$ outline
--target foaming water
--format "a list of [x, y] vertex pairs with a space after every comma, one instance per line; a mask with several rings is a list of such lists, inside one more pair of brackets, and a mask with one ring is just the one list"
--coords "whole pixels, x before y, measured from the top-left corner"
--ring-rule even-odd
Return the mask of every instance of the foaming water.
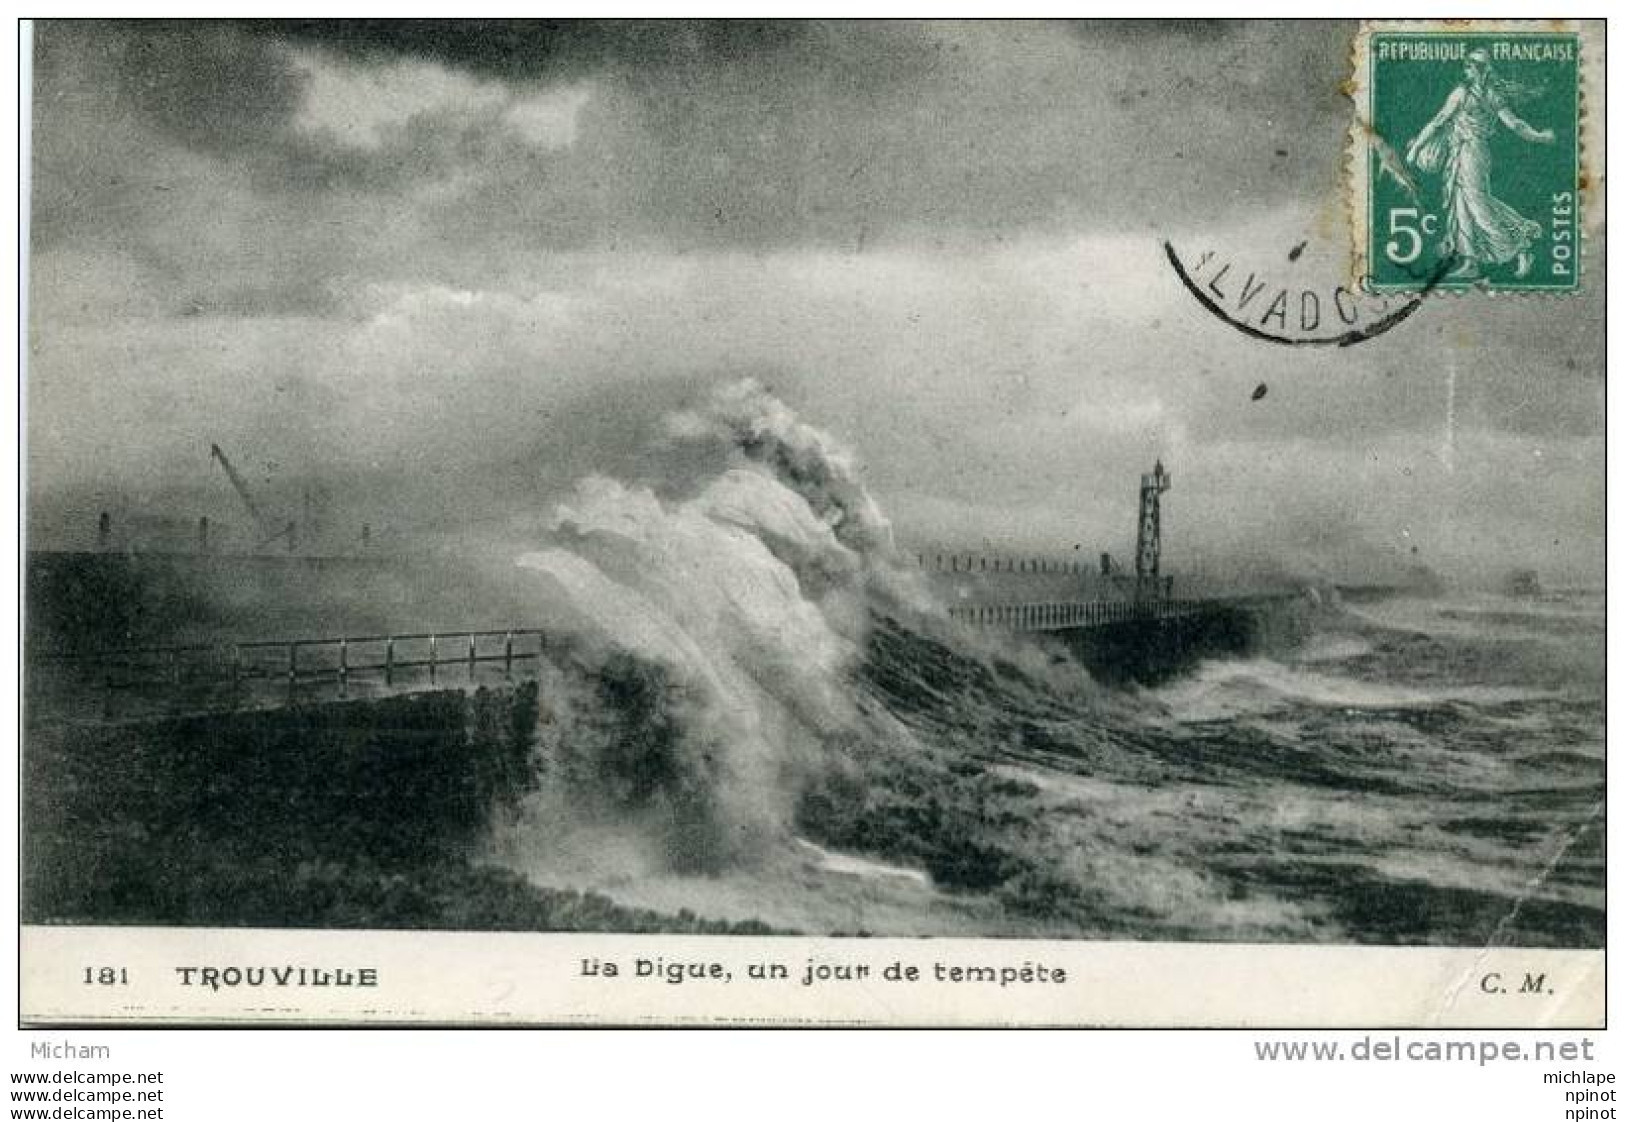
[[[1210, 662], [1182, 681], [1155, 692], [1153, 696], [1166, 707], [1173, 718], [1182, 721], [1200, 721], [1288, 710], [1300, 706], [1350, 710], [1380, 710], [1433, 708], [1452, 702], [1489, 706], [1561, 696], [1553, 691], [1467, 684], [1421, 688], [1338, 675], [1270, 659]], [[1309, 665], [1322, 665], [1336, 660], [1322, 656]], [[1363, 655], [1360, 643], [1349, 647]]]
[[1343, 634], [1321, 634], [1311, 635], [1300, 650], [1294, 653], [1294, 661], [1299, 664], [1308, 665], [1324, 662], [1339, 662], [1369, 654], [1374, 649], [1371, 639], [1358, 636]]
[[923, 888], [931, 888], [930, 877], [920, 870], [891, 865], [870, 859], [852, 855], [832, 852], [803, 839], [797, 839], [797, 845], [813, 862], [815, 867], [838, 874], [865, 879], [886, 879], [901, 880]]
[[1347, 610], [1350, 618], [1375, 627], [1457, 639], [1572, 643], [1578, 636], [1602, 634], [1604, 624], [1605, 598], [1601, 592], [1586, 591], [1548, 598], [1516, 598], [1482, 594], [1430, 599], [1402, 598], [1365, 604]]
[[555, 512], [553, 534], [517, 562], [551, 611], [576, 621], [577, 641], [549, 652], [537, 762], [540, 790], [493, 838], [491, 858], [542, 883], [598, 890], [628, 904], [815, 932], [1593, 946], [1603, 939], [1601, 598], [1525, 601], [1491, 597], [1397, 601], [1323, 612], [1319, 631], [1297, 648], [1209, 662], [1160, 689], [1105, 689], [1047, 640], [969, 632], [950, 622], [907, 569], [894, 563], [887, 519], [857, 480], [851, 454], [748, 382], [671, 421], [671, 438], [715, 447], [720, 467], [689, 496], [592, 476]]

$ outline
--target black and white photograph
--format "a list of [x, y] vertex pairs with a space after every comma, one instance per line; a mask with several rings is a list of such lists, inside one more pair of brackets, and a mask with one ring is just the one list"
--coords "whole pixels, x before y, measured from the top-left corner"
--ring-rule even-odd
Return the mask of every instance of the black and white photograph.
[[483, 949], [509, 979], [520, 934], [569, 950], [523, 984], [564, 997], [511, 1020], [623, 1020], [630, 1001], [652, 1022], [779, 1016], [876, 1024], [1233, 1020], [1217, 993], [1154, 999], [1159, 959], [1111, 975], [1138, 1014], [1092, 1008], [1078, 984], [1095, 948], [1234, 964], [1286, 953], [1429, 965], [1382, 1013], [1335, 1005], [1387, 984], [1388, 965], [1293, 991], [1279, 1023], [1424, 1023], [1459, 999], [1473, 1024], [1601, 1023], [1605, 929], [1605, 391], [1601, 29], [1590, 23], [1365, 25], [1357, 21], [41, 20], [25, 68], [26, 153], [20, 898], [24, 1019], [193, 1021], [357, 996], [311, 1020], [411, 1019], [400, 972], [365, 951], [455, 935], [463, 978], [439, 1019], [478, 1022], [502, 1002], [480, 988]]

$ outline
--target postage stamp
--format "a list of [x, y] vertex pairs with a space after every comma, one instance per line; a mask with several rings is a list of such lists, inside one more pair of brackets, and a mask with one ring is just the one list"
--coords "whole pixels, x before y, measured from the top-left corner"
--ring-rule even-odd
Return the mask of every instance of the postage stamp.
[[1506, 25], [1484, 30], [1469, 22], [1364, 30], [1356, 47], [1354, 85], [1358, 105], [1350, 170], [1357, 276], [1370, 291], [1485, 288], [1513, 292], [1563, 292], [1579, 287], [1582, 270], [1581, 36], [1577, 31]]

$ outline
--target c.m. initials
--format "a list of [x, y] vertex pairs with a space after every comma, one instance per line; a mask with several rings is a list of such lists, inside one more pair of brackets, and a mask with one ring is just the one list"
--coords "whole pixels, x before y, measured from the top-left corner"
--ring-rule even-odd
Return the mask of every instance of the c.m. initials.
[[[1523, 994], [1536, 994], [1548, 996], [1553, 992], [1547, 988], [1547, 977], [1545, 973], [1536, 974], [1525, 972], [1515, 992]], [[1509, 992], [1507, 985], [1502, 974], [1498, 972], [1485, 973], [1480, 982], [1481, 991], [1490, 994], [1503, 994]]]

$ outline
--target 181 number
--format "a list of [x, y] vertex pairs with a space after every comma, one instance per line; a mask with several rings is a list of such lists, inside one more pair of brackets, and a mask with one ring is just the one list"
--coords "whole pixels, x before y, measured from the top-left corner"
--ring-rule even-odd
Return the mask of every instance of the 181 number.
[[84, 972], [83, 982], [87, 985], [100, 985], [104, 986], [123, 985], [129, 985], [127, 968], [99, 967], [86, 966]]

